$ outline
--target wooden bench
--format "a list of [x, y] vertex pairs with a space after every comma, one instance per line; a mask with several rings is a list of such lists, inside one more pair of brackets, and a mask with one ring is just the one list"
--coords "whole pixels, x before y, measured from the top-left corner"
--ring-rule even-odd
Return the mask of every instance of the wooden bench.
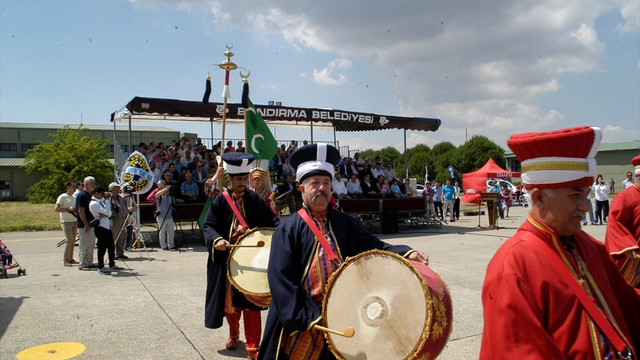
[[[436, 225], [430, 217], [426, 216], [426, 203], [424, 198], [420, 197], [414, 197], [410, 198], [386, 198], [364, 199], [340, 199], [339, 205], [343, 212], [356, 216], [362, 217], [367, 215], [371, 217], [375, 220], [379, 220], [381, 224], [381, 229], [383, 233], [393, 233], [398, 232], [398, 222], [402, 214], [406, 215], [401, 219], [407, 219], [411, 225], [420, 224], [427, 226], [431, 226]], [[362, 221], [366, 223], [373, 220], [366, 218]]]
[[[175, 210], [174, 217], [174, 221], [179, 222], [198, 222], [202, 211], [204, 207], [205, 203], [185, 203], [183, 204], [174, 204], [173, 206]], [[153, 204], [146, 202], [140, 204], [140, 217], [139, 222], [142, 224], [156, 223], [156, 218], [154, 217], [155, 207]]]

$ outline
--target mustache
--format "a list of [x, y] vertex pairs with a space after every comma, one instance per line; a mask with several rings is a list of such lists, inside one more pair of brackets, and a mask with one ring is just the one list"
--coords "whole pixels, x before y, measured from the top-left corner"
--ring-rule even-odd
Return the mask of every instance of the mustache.
[[570, 217], [584, 217], [584, 216], [586, 213], [587, 212], [575, 211], [571, 213]]
[[328, 200], [329, 196], [328, 194], [324, 193], [319, 191], [319, 192], [315, 194], [312, 198], [312, 202], [313, 201], [317, 200], [315, 199], [321, 196]]

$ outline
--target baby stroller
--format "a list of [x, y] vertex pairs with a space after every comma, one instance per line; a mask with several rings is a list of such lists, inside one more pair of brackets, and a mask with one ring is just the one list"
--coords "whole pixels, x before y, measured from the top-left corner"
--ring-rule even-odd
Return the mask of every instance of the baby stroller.
[[2, 265], [0, 268], [0, 278], [8, 278], [8, 270], [18, 267], [18, 271], [17, 272], [18, 276], [26, 275], [26, 269], [23, 269], [14, 257], [10, 251], [5, 245], [0, 237], [0, 256], [2, 261]]

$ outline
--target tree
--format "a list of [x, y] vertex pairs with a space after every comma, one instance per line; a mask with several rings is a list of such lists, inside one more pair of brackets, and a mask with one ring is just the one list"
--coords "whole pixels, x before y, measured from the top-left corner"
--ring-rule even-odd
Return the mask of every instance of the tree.
[[456, 159], [455, 161], [461, 173], [467, 173], [475, 171], [482, 167], [487, 162], [489, 158], [493, 158], [497, 164], [503, 167], [505, 166], [504, 154], [504, 150], [499, 146], [484, 136], [478, 135], [474, 135], [473, 137], [458, 148]]
[[84, 179], [88, 175], [96, 178], [96, 183], [106, 186], [113, 177], [113, 168], [108, 159], [109, 153], [105, 147], [111, 142], [98, 137], [82, 136], [84, 130], [82, 126], [75, 130], [66, 125], [64, 128], [50, 135], [54, 141], [40, 143], [27, 151], [24, 168], [27, 173], [42, 173], [43, 177], [35, 184], [28, 189], [27, 198], [32, 202], [54, 202], [59, 194], [66, 191], [65, 184], [68, 180]]
[[454, 176], [458, 176], [459, 171], [456, 162], [455, 163], [457, 148], [450, 142], [442, 142], [435, 145], [428, 154], [429, 162], [434, 165], [429, 170], [429, 177], [442, 183], [448, 178], [452, 178], [448, 170], [448, 166], [451, 165], [454, 167]]

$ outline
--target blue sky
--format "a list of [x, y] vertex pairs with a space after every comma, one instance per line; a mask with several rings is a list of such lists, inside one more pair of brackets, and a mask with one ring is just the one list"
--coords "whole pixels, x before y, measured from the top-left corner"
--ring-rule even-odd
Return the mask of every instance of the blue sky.
[[[485, 135], [506, 149], [506, 141], [512, 133], [547, 130], [580, 125], [596, 125], [604, 130], [603, 143], [640, 139], [639, 12], [637, 0], [582, 0], [568, 1], [534, 0], [424, 1], [400, 0], [393, 2], [363, 0], [343, 1], [229, 1], [193, 0], [35, 1], [2, 0], [0, 11], [0, 122], [19, 122], [109, 124], [109, 115], [137, 96], [201, 100], [206, 76], [210, 71], [213, 83], [212, 102], [220, 99], [224, 73], [216, 65], [224, 59], [225, 44], [233, 44], [234, 62], [251, 71], [251, 100], [258, 105], [273, 100], [292, 106], [336, 108], [382, 114], [441, 118], [443, 124], [438, 132], [407, 131], [408, 147], [421, 143], [431, 146], [444, 140], [460, 146], [468, 135]], [[359, 150], [389, 146], [403, 148], [402, 130], [387, 130], [378, 132], [337, 133], [340, 144]], [[209, 124], [143, 122], [135, 125], [163, 125], [209, 137]], [[275, 134], [278, 139], [309, 139], [309, 129], [277, 128]], [[240, 101], [241, 81], [237, 72], [231, 76], [232, 101]], [[315, 140], [333, 140], [333, 132], [315, 130]], [[226, 137], [243, 137], [242, 128], [229, 126]], [[220, 136], [220, 126], [214, 127], [214, 136]]]

